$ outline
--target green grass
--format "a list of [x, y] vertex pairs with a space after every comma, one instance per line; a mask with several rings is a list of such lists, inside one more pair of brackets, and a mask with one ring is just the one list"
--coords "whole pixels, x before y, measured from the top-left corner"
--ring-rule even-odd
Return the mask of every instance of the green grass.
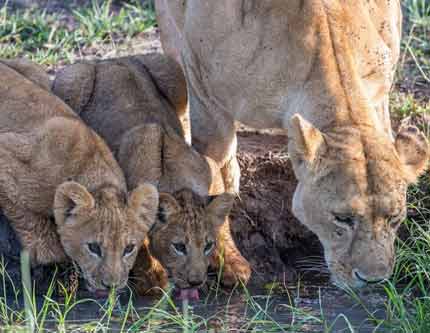
[[429, 36], [430, 32], [430, 2], [427, 0], [402, 0], [403, 13], [406, 18], [403, 28], [404, 32], [404, 37], [402, 41], [402, 55], [400, 61], [398, 72], [398, 77], [401, 82], [406, 78], [410, 81], [412, 85], [422, 85], [430, 83], [430, 40]]
[[66, 23], [62, 15], [49, 13], [40, 9], [32, 9], [12, 11], [5, 5], [0, 10], [0, 58], [11, 58], [21, 56], [25, 56], [38, 63], [51, 65], [59, 62], [70, 63], [81, 54], [84, 49], [95, 48], [102, 44], [119, 44], [124, 43], [155, 24], [155, 14], [152, 7], [141, 5], [139, 1], [134, 4], [127, 4], [116, 12], [112, 11], [111, 1], [100, 1], [92, 0], [89, 6], [75, 9], [72, 13], [71, 24]]

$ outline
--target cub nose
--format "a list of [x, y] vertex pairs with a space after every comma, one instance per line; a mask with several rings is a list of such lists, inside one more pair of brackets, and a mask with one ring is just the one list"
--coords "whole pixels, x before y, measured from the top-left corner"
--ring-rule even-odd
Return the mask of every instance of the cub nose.
[[102, 279], [101, 283], [104, 288], [109, 289], [111, 289], [115, 286], [113, 285], [112, 284], [107, 282], [103, 280]]
[[203, 283], [203, 281], [199, 279], [200, 280], [194, 279], [188, 279], [188, 284], [192, 287], [198, 287], [202, 285]]
[[362, 282], [366, 283], [367, 284], [376, 284], [382, 282], [387, 278], [383, 277], [378, 277], [370, 278], [363, 274], [358, 271], [359, 270], [354, 269], [353, 271], [355, 278], [356, 278]]

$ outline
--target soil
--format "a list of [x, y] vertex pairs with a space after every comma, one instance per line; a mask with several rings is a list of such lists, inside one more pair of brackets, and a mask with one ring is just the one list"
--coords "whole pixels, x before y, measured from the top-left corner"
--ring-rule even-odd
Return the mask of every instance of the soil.
[[296, 263], [310, 256], [320, 256], [322, 252], [318, 239], [295, 218], [291, 211], [293, 194], [297, 183], [286, 151], [287, 143], [287, 136], [279, 134], [273, 134], [267, 131], [262, 133], [257, 131], [243, 131], [239, 133], [239, 149], [238, 158], [241, 169], [241, 176], [240, 199], [233, 210], [231, 228], [237, 244], [242, 253], [250, 262], [257, 278], [265, 280], [280, 277], [292, 280], [296, 274]]

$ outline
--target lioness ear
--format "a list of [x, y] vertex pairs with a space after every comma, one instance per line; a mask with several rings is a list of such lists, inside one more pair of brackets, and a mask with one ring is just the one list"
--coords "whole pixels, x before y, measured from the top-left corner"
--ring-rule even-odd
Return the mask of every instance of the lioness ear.
[[292, 156], [297, 155], [298, 158], [312, 164], [314, 161], [318, 151], [324, 143], [324, 139], [322, 133], [316, 128], [298, 114], [295, 114], [290, 120], [288, 130], [288, 136], [290, 140], [289, 146], [292, 148], [290, 152]]
[[155, 222], [159, 201], [159, 196], [157, 188], [151, 184], [146, 183], [139, 186], [131, 192], [129, 199], [129, 207], [137, 218], [138, 222], [143, 228], [145, 232], [148, 232], [149, 230]]
[[56, 223], [60, 226], [64, 224], [67, 218], [75, 214], [82, 209], [90, 209], [94, 208], [95, 204], [94, 198], [88, 191], [85, 187], [76, 182], [70, 181], [62, 184], [58, 187], [55, 194], [54, 203], [54, 214]]
[[219, 227], [223, 224], [230, 213], [231, 209], [232, 209], [235, 197], [233, 194], [227, 192], [220, 195], [211, 197], [211, 201], [206, 210], [209, 214], [213, 217], [216, 224], [215, 227]]
[[167, 222], [170, 216], [174, 214], [180, 210], [180, 207], [178, 203], [175, 198], [171, 195], [167, 193], [160, 193], [160, 200], [158, 214], [157, 219], [158, 217], [158, 222], [164, 223], [168, 223]]
[[418, 176], [424, 172], [428, 163], [430, 151], [429, 144], [424, 134], [414, 126], [409, 125], [405, 125], [400, 128], [395, 141], [395, 146], [400, 159], [406, 167], [408, 181], [414, 182]]

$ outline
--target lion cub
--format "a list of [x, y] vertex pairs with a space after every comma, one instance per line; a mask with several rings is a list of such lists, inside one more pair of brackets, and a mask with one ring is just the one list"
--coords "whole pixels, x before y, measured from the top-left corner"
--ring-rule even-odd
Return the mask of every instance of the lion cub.
[[[159, 210], [156, 222], [148, 234], [150, 239], [149, 246], [150, 252], [167, 270], [176, 288], [180, 290], [180, 297], [194, 299], [198, 298], [198, 288], [205, 284], [209, 265], [218, 241], [217, 237], [224, 222], [230, 212], [234, 199], [232, 194], [226, 193], [216, 196], [201, 196], [190, 190], [184, 189], [171, 194], [160, 193]], [[155, 282], [149, 281], [137, 284], [137, 292], [144, 293], [152, 287]], [[146, 265], [137, 265], [134, 271], [135, 276], [144, 277], [148, 275]], [[149, 261], [139, 257], [135, 263], [144, 263]]]
[[139, 248], [155, 220], [158, 204], [158, 192], [154, 186], [142, 183], [128, 196], [123, 173], [103, 140], [91, 130], [59, 99], [46, 90], [49, 80], [25, 61], [5, 61], [0, 61], [1, 83], [0, 88], [0, 192], [0, 205], [18, 236], [23, 248], [28, 249], [33, 265], [72, 260], [78, 264], [90, 290], [104, 294], [112, 287], [120, 289], [126, 285], [129, 273], [135, 261]]
[[[160, 192], [174, 193], [186, 188], [203, 197], [224, 192], [224, 184], [219, 168], [214, 161], [199, 154], [184, 141], [185, 134], [189, 129], [180, 121], [186, 110], [187, 100], [186, 82], [181, 69], [174, 61], [160, 54], [146, 55], [76, 64], [67, 67], [58, 73], [53, 85], [53, 91], [73, 108], [85, 122], [103, 137], [114, 152], [121, 167], [124, 171], [129, 188], [134, 188], [143, 182], [150, 182], [158, 186]], [[199, 200], [178, 200], [176, 205], [168, 204], [185, 213], [181, 220], [196, 224], [199, 219], [202, 227], [212, 231], [219, 230], [218, 234], [211, 235], [211, 239], [218, 239], [219, 247], [224, 248], [225, 257], [223, 283], [230, 286], [240, 279], [246, 282], [250, 275], [249, 265], [237, 249], [231, 237], [227, 221], [221, 229], [206, 225], [206, 216]], [[177, 260], [170, 262], [171, 257], [165, 255], [180, 255], [169, 246], [163, 247], [157, 244], [160, 240], [151, 233], [150, 240], [153, 255], [160, 259], [163, 266], [169, 269], [174, 281], [180, 281], [183, 276], [179, 272], [195, 267], [201, 269], [200, 276], [206, 273], [208, 267], [194, 261], [198, 257], [192, 256], [186, 265]], [[142, 277], [144, 269], [139, 269], [138, 284], [145, 285], [143, 280], [152, 281], [158, 279], [163, 286], [160, 272], [153, 267], [145, 271], [152, 273]], [[213, 203], [206, 208], [211, 211], [220, 206], [219, 216], [227, 217], [229, 203], [218, 204], [216, 198]], [[163, 237], [163, 244], [173, 243], [175, 232], [166, 231]], [[233, 197], [226, 195], [219, 198], [220, 202], [233, 201]], [[177, 223], [166, 229], [174, 231], [179, 228]], [[149, 254], [140, 254], [146, 262]], [[193, 250], [206, 244], [192, 245]], [[162, 195], [161, 208], [166, 197]], [[157, 226], [163, 225], [159, 219]], [[190, 238], [191, 243], [198, 239]], [[204, 250], [199, 255], [203, 256]], [[199, 278], [197, 282], [204, 280]], [[203, 214], [194, 213], [199, 211]]]

